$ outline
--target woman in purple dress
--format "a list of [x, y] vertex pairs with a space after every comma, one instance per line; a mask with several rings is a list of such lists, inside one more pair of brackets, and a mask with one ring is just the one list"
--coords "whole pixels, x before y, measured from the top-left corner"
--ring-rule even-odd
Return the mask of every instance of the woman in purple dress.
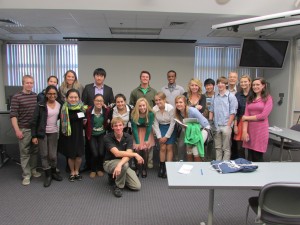
[[263, 154], [266, 152], [268, 143], [269, 135], [268, 126], [269, 128], [268, 117], [272, 110], [273, 104], [272, 98], [268, 91], [266, 82], [263, 78], [257, 77], [252, 82], [252, 87], [248, 97], [244, 116], [242, 117], [243, 125], [243, 132], [242, 137], [243, 143], [243, 147], [248, 149], [248, 159], [255, 162], [263, 162]]

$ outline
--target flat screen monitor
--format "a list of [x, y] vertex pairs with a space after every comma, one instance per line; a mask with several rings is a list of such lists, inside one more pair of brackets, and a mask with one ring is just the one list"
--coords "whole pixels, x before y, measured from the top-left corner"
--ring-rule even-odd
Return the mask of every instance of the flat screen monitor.
[[288, 45], [289, 41], [273, 40], [251, 39], [244, 39], [242, 47], [239, 66], [242, 67], [268, 68], [282, 68], [287, 50]]
[[7, 107], [7, 111], [8, 110], [10, 109], [11, 99], [13, 95], [21, 91], [22, 91], [23, 87], [24, 86], [5, 86], [5, 95]]

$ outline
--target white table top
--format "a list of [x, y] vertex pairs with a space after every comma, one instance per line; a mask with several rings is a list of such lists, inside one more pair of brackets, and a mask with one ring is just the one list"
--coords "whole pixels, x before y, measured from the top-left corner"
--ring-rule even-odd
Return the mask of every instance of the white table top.
[[294, 141], [300, 142], [300, 132], [293, 130], [292, 130], [288, 128], [279, 128], [283, 131], [279, 131], [269, 130], [269, 133], [280, 137]]
[[[239, 172], [226, 174], [220, 174], [212, 168], [209, 162], [166, 162], [168, 181], [169, 188], [187, 188], [220, 189], [245, 189], [260, 188], [268, 183], [275, 182], [300, 182], [300, 162], [271, 162], [255, 163], [259, 166], [256, 171], [248, 173], [243, 173]], [[193, 165], [193, 167], [190, 174], [181, 174], [177, 172], [183, 164]], [[201, 168], [203, 174], [201, 174]]]

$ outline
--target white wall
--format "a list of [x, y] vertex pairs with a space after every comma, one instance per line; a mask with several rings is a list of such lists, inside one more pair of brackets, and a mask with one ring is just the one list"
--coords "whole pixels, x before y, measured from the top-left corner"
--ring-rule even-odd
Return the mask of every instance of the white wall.
[[[293, 55], [294, 53], [293, 49], [294, 49], [293, 43], [291, 40], [286, 56], [283, 69], [264, 69], [264, 76], [270, 84], [271, 88], [271, 94], [273, 98], [273, 109], [269, 119], [270, 126], [286, 127], [290, 127], [292, 122], [292, 114], [293, 116], [292, 108], [293, 90], [294, 74], [293, 76], [294, 59]], [[279, 97], [279, 93], [284, 93], [283, 104], [278, 106]]]
[[167, 43], [113, 42], [79, 42], [78, 50], [79, 54], [78, 58], [79, 68], [78, 74], [79, 76], [79, 81], [83, 84], [87, 84], [93, 82], [93, 72], [95, 68], [103, 67], [107, 73], [105, 83], [113, 88], [114, 94], [123, 93], [129, 99], [130, 92], [139, 85], [139, 75], [142, 70], [146, 70], [150, 72], [152, 78], [150, 82], [150, 85], [157, 90], [167, 83], [166, 74], [168, 70], [172, 69], [177, 72], [177, 83], [185, 88], [190, 78], [194, 77], [194, 44], [171, 43]]

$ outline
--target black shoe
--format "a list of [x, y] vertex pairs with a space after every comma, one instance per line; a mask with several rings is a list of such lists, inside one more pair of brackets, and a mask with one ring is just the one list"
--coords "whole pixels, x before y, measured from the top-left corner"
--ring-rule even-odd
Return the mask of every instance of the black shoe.
[[122, 197], [122, 190], [116, 186], [115, 185], [114, 192], [115, 197], [119, 197], [117, 198]]
[[158, 177], [163, 177], [164, 170], [163, 169], [163, 162], [160, 162], [159, 172], [158, 173]]
[[45, 187], [49, 187], [51, 184], [52, 178], [51, 173], [51, 169], [48, 169], [46, 170], [45, 171], [44, 186]]
[[52, 178], [54, 180], [58, 181], [62, 181], [63, 179], [59, 174], [59, 172], [58, 174], [56, 168], [51, 168]]
[[75, 178], [75, 180], [80, 181], [82, 180], [82, 175], [78, 174], [74, 176]]
[[74, 182], [75, 180], [75, 176], [74, 175], [70, 175], [68, 179], [70, 182]]
[[142, 178], [146, 178], [147, 176], [147, 170], [142, 170], [142, 175], [141, 176]]

